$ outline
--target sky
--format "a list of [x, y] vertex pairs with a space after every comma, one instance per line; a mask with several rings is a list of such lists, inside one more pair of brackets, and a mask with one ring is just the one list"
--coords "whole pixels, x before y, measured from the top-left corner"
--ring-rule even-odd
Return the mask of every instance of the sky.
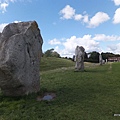
[[47, 50], [52, 48], [57, 52], [63, 57], [72, 57], [75, 53], [75, 49], [77, 45], [80, 46], [84, 46], [86, 53], [96, 51], [100, 53], [103, 52], [111, 52], [115, 54], [120, 54], [120, 0], [0, 0], [0, 33], [7, 24], [15, 22], [33, 21], [34, 19], [38, 24], [43, 40], [43, 44], [42, 49], [44, 53]]

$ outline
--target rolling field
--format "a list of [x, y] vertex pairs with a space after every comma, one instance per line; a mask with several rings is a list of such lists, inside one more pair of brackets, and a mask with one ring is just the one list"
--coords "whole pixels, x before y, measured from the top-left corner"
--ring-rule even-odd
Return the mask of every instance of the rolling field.
[[[18, 97], [14, 98], [10, 97], [6, 97], [1, 94], [3, 93], [0, 93], [0, 120], [116, 120], [120, 119], [120, 117], [116, 116], [113, 115], [116, 114], [120, 114], [120, 72], [119, 74], [120, 68], [120, 63], [108, 63], [102, 66], [100, 66], [97, 64], [89, 63], [85, 63], [85, 68], [86, 72], [74, 72], [74, 65], [75, 63], [69, 60], [58, 58], [42, 58], [41, 63], [40, 70], [41, 68], [40, 76], [41, 74], [41, 89], [40, 93], [28, 95], [29, 96]], [[37, 96], [41, 95], [46, 92], [53, 92], [56, 94], [56, 98], [54, 100], [50, 101], [38, 101], [36, 100]]]

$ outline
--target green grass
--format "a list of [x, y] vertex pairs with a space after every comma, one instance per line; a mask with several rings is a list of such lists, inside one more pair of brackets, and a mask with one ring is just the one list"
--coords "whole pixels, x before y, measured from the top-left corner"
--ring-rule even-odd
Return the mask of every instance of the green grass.
[[73, 61], [62, 58], [46, 57], [42, 57], [41, 62], [39, 63], [41, 63], [40, 67], [40, 71], [46, 71], [55, 69], [65, 67], [69, 67], [74, 65], [74, 62]]
[[[61, 66], [65, 68], [60, 68], [58, 64], [59, 69], [55, 68], [55, 71], [53, 68], [46, 71], [46, 69], [41, 71], [41, 92], [38, 94], [41, 94], [47, 91], [51, 93], [51, 91], [56, 93], [56, 97], [53, 101], [47, 102], [49, 101], [44, 101], [40, 102], [36, 101], [37, 94], [32, 94], [28, 96], [14, 98], [8, 97], [6, 97], [1, 94], [0, 95], [0, 120], [116, 120], [120, 119], [119, 117], [114, 117], [113, 114], [117, 114], [118, 112], [120, 115], [120, 73], [119, 75], [120, 67], [120, 63], [107, 64], [102, 66], [100, 66], [95, 64], [91, 64], [85, 63], [86, 68], [86, 72], [74, 72], [74, 68], [73, 67], [69, 68], [63, 65], [64, 66]], [[64, 61], [65, 62], [62, 58], [59, 64], [62, 64], [62, 60], [64, 65]], [[68, 63], [72, 67], [72, 63], [68, 61], [67, 65]], [[51, 66], [53, 65], [48, 65]]]

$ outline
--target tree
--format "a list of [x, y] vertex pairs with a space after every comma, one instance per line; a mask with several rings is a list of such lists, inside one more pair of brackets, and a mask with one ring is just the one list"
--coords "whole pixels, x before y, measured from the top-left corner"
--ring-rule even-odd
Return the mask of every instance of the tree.
[[54, 50], [53, 48], [48, 50], [44, 53], [45, 58], [46, 57], [51, 57], [51, 55]]
[[84, 60], [85, 61], [87, 61], [88, 57], [87, 53], [85, 51]]
[[112, 57], [117, 56], [115, 54], [108, 52], [104, 53], [101, 53], [103, 59], [105, 60], [109, 58], [110, 57]]
[[90, 53], [87, 53], [90, 55], [88, 59], [85, 61], [92, 62], [98, 63], [99, 61], [99, 52], [94, 51]]
[[44, 54], [45, 57], [60, 57], [60, 53], [59, 55], [56, 51], [54, 51], [53, 47], [52, 49], [47, 50]]
[[51, 57], [60, 57], [60, 53], [59, 55], [56, 51], [54, 51], [51, 53]]

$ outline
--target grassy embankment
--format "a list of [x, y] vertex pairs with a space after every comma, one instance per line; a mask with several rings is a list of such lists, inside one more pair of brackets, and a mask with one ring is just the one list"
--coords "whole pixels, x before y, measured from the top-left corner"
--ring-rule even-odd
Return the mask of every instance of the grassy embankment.
[[118, 117], [114, 117], [113, 114], [120, 114], [120, 73], [119, 75], [120, 67], [120, 63], [107, 64], [102, 66], [99, 66], [95, 64], [85, 64], [86, 68], [86, 72], [74, 72], [74, 63], [71, 61], [63, 59], [52, 59], [50, 58], [44, 61], [41, 61], [41, 90], [41, 94], [47, 91], [51, 93], [51, 91], [56, 93], [56, 97], [53, 101], [47, 102], [49, 101], [42, 101], [40, 102], [36, 101], [37, 94], [33, 94], [28, 96], [14, 98], [8, 97], [4, 97], [1, 93], [0, 96], [0, 120], [115, 120], [120, 118]]

